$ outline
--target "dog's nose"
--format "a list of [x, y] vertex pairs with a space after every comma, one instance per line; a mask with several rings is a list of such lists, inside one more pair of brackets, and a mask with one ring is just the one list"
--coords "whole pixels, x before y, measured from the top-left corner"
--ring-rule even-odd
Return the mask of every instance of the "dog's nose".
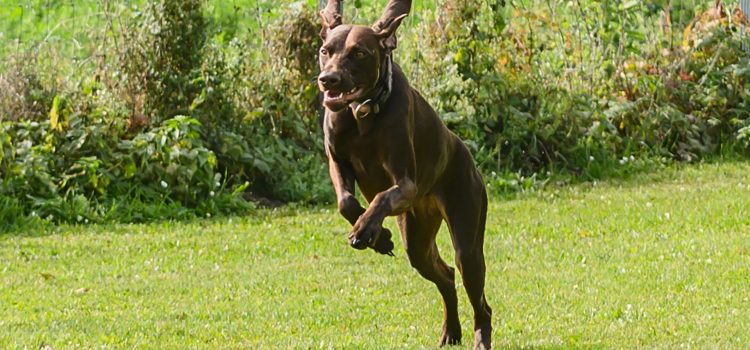
[[338, 86], [341, 81], [341, 76], [339, 73], [335, 72], [322, 72], [318, 78], [318, 79], [322, 85], [326, 88], [333, 88], [337, 86]]

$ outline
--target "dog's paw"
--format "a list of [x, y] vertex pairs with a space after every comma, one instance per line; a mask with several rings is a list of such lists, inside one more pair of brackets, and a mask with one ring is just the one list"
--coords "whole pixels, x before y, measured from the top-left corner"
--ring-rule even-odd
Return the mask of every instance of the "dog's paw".
[[382, 228], [382, 230], [379, 236], [375, 242], [371, 246], [374, 250], [381, 254], [392, 256], [394, 256], [393, 252], [394, 246], [392, 239], [392, 235], [390, 231], [386, 228]]
[[491, 350], [491, 336], [492, 330], [491, 325], [487, 324], [475, 330], [474, 350]]
[[450, 323], [454, 326], [449, 327], [447, 319], [443, 326], [439, 344], [437, 345], [440, 347], [458, 345], [460, 345], [462, 337], [461, 331], [460, 324], [456, 318], [455, 321]]
[[361, 250], [366, 248], [376, 242], [381, 232], [381, 228], [380, 224], [376, 225], [368, 224], [363, 224], [359, 221], [353, 226], [352, 231], [349, 235], [349, 242], [351, 247]]

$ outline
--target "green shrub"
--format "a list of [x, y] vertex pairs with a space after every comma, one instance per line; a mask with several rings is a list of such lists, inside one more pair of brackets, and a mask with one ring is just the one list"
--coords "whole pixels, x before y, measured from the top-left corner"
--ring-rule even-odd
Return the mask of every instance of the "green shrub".
[[[320, 111], [317, 86], [314, 81], [317, 74], [317, 51], [320, 44], [318, 16], [313, 9], [303, 6], [289, 9], [277, 22], [267, 28], [268, 37], [263, 38], [265, 49], [252, 55], [244, 56], [243, 75], [238, 104], [245, 112], [242, 135], [248, 142], [253, 158], [253, 189], [260, 194], [285, 201], [296, 201], [312, 203], [329, 202], [333, 201], [333, 193], [327, 178], [327, 168], [322, 145], [322, 132], [319, 125]], [[249, 51], [244, 46], [240, 51]]]
[[131, 200], [141, 203], [155, 203], [182, 208], [182, 216], [195, 214], [200, 216], [249, 209], [241, 196], [246, 185], [237, 187], [227, 184], [218, 170], [215, 154], [204, 146], [201, 134], [201, 124], [193, 118], [181, 116], [166, 120], [159, 126], [129, 139], [125, 138], [125, 126], [108, 123], [101, 119], [91, 119], [81, 116], [71, 116], [65, 130], [55, 130], [49, 121], [2, 122], [0, 130], [0, 152], [0, 173], [2, 177], [0, 195], [19, 200], [3, 204], [13, 208], [22, 207], [26, 213], [55, 221], [74, 222], [109, 218], [116, 219], [124, 212], [129, 217], [136, 217], [133, 206], [122, 208]]
[[36, 71], [32, 68], [34, 63], [33, 56], [30, 54], [18, 57], [11, 57], [5, 62], [3, 62], [6, 66], [5, 70], [0, 71], [0, 121], [7, 120], [27, 119], [38, 120], [44, 117], [49, 110], [54, 94], [51, 88], [43, 85], [39, 76]]
[[[518, 178], [545, 177], [549, 174], [571, 174], [594, 178], [618, 173], [616, 168], [629, 166], [632, 158], [672, 159], [692, 161], [735, 146], [739, 128], [747, 125], [748, 110], [745, 72], [749, 66], [743, 43], [747, 45], [747, 35], [740, 19], [725, 8], [709, 11], [691, 24], [702, 29], [693, 31], [691, 44], [684, 48], [673, 47], [675, 33], [683, 34], [684, 28], [661, 28], [654, 26], [668, 9], [659, 4], [579, 2], [568, 7], [556, 7], [538, 2], [505, 6], [500, 2], [462, 0], [447, 7], [443, 13], [417, 24], [416, 37], [407, 37], [397, 56], [405, 70], [415, 72], [411, 80], [427, 97], [449, 127], [463, 138], [486, 174], [511, 174], [500, 182], [516, 183]], [[441, 33], [423, 37], [418, 33]]]
[[207, 21], [203, 18], [203, 0], [155, 0], [146, 2], [143, 6], [132, 13], [131, 17], [114, 42], [118, 55], [118, 60], [113, 81], [128, 98], [128, 103], [133, 113], [142, 114], [157, 123], [164, 119], [180, 114], [189, 114], [189, 108], [201, 92], [200, 71], [203, 61], [204, 48], [207, 38]]

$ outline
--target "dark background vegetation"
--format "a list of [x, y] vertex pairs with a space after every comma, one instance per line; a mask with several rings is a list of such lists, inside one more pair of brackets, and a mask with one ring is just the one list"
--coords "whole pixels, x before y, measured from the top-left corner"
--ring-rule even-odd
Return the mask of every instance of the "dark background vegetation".
[[[154, 0], [132, 2], [100, 1], [27, 1], [22, 3], [0, 0], [0, 215], [2, 229], [33, 223], [122, 221], [130, 222], [248, 212], [258, 202], [328, 203], [333, 200], [319, 131], [316, 88], [318, 35], [317, 2]], [[416, 1], [411, 15], [401, 28], [396, 60], [450, 128], [466, 141], [492, 190], [497, 194], [538, 188], [551, 181], [562, 183], [623, 176], [649, 168], [716, 157], [746, 157], [750, 133], [750, 68], [747, 23], [734, 2], [653, 0], [649, 1], [447, 0], [434, 2]], [[346, 21], [367, 24], [377, 18], [386, 1], [345, 1]]]

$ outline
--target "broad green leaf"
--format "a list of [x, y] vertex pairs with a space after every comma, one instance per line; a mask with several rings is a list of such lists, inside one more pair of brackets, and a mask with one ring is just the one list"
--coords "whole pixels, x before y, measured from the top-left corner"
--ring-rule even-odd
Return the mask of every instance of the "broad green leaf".
[[55, 96], [53, 100], [52, 106], [50, 111], [49, 113], [51, 128], [54, 130], [61, 131], [61, 127], [59, 119], [59, 109], [60, 101], [59, 96]]

